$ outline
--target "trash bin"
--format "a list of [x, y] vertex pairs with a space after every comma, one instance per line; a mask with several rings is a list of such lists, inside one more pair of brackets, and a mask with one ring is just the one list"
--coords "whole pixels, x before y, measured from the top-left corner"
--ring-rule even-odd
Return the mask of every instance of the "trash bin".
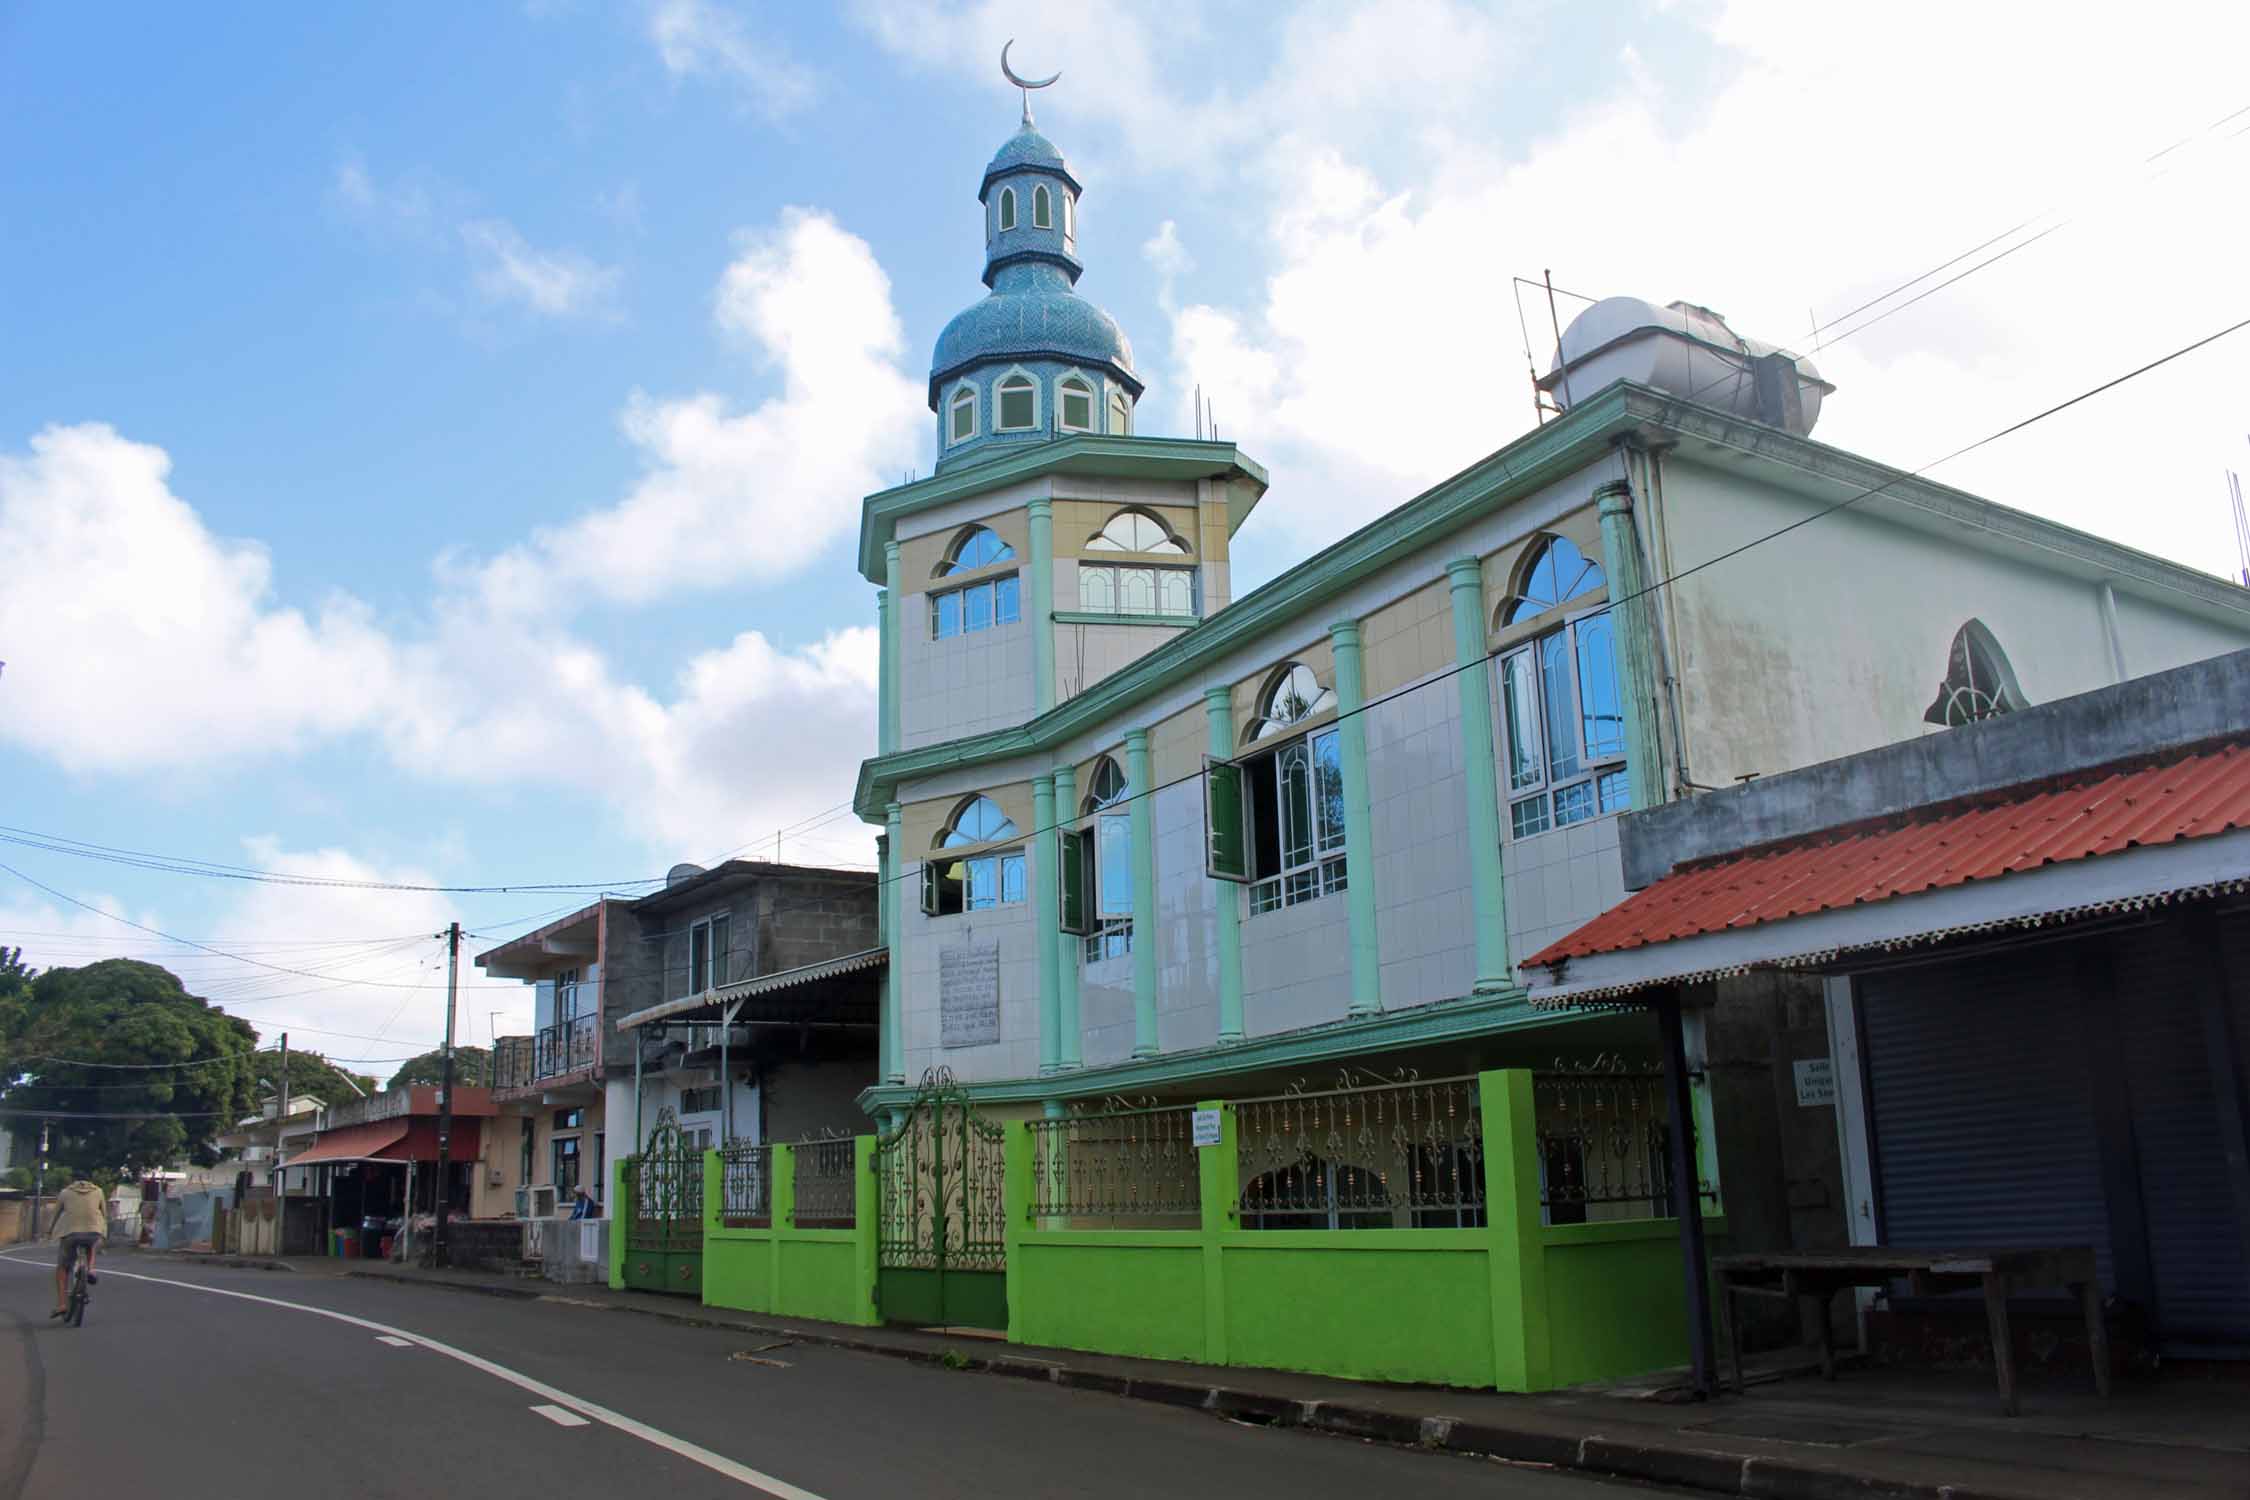
[[386, 1231], [388, 1220], [381, 1216], [368, 1216], [362, 1219], [360, 1226], [358, 1253], [362, 1258], [375, 1258]]

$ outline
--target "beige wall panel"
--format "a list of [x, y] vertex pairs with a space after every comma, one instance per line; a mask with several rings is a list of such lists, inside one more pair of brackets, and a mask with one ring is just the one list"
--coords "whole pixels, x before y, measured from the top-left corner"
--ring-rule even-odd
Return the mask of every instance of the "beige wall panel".
[[1176, 714], [1161, 722], [1150, 736], [1154, 778], [1158, 784], [1170, 783], [1199, 772], [1208, 739], [1207, 718], [1200, 706], [1195, 709]]
[[[910, 539], [901, 544], [902, 589], [909, 595], [927, 592], [935, 581], [936, 570], [963, 527], [955, 527], [928, 536]], [[1028, 513], [1021, 508], [983, 518], [979, 522], [992, 530], [1016, 552], [1019, 565], [1028, 558]], [[1007, 565], [998, 565], [991, 570], [996, 573], [1008, 571]]]
[[1368, 615], [1362, 624], [1365, 688], [1371, 700], [1453, 664], [1449, 585], [1440, 579]]
[[[906, 859], [921, 861], [935, 846], [936, 837], [964, 798], [957, 796], [905, 805], [902, 809], [902, 833]], [[1017, 782], [1001, 786], [980, 788], [980, 793], [993, 799], [1026, 837], [1034, 826], [1032, 792], [1029, 782]]]

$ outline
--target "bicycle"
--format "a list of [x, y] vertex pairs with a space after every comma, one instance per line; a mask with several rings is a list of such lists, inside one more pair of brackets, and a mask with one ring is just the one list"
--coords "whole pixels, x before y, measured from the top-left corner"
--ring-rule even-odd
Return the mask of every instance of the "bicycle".
[[63, 1320], [66, 1326], [82, 1326], [86, 1307], [90, 1299], [88, 1263], [91, 1258], [85, 1246], [78, 1246], [73, 1253], [73, 1268], [67, 1312]]

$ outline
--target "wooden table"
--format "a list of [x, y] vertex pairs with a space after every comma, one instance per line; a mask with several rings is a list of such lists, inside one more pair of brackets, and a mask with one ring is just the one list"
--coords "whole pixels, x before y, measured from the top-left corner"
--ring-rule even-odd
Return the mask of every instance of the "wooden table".
[[2086, 1323], [2096, 1388], [2103, 1397], [2110, 1395], [2110, 1353], [2093, 1253], [2090, 1248], [1991, 1248], [1939, 1252], [1862, 1245], [1848, 1249], [1731, 1254], [1714, 1257], [1711, 1263], [1721, 1289], [1720, 1306], [1738, 1394], [1744, 1389], [1737, 1296], [1760, 1296], [1810, 1304], [1819, 1328], [1823, 1373], [1831, 1381], [1836, 1376], [1828, 1303], [1835, 1292], [1846, 1287], [1883, 1286], [1902, 1279], [1916, 1297], [1981, 1287], [2004, 1413], [2017, 1416], [2019, 1407], [2006, 1300], [2011, 1289], [2064, 1288], [2078, 1296]]

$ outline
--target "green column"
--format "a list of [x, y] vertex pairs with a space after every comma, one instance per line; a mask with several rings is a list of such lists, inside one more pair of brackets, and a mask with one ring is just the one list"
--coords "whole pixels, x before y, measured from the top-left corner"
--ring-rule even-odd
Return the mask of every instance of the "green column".
[[1221, 1139], [1217, 1146], [1197, 1148], [1200, 1196], [1200, 1234], [1204, 1291], [1204, 1363], [1218, 1365], [1228, 1363], [1228, 1349], [1224, 1238], [1238, 1229], [1240, 1174], [1235, 1106], [1225, 1101], [1206, 1100], [1199, 1103], [1197, 1109], [1220, 1111]]
[[1061, 1053], [1059, 882], [1059, 842], [1056, 830], [1054, 779], [1051, 773], [1033, 778], [1035, 844], [1033, 877], [1039, 983], [1040, 1072], [1047, 1075], [1059, 1069]]
[[1477, 557], [1466, 557], [1447, 564], [1455, 640], [1468, 841], [1476, 957], [1475, 991], [1483, 995], [1520, 991], [1510, 964], [1506, 917], [1500, 817], [1482, 565]]
[[1028, 592], [1022, 603], [1031, 624], [1035, 712], [1043, 713], [1055, 705], [1055, 668], [1052, 501], [1041, 497], [1028, 503], [1029, 523], [1030, 573]]
[[891, 895], [890, 921], [886, 933], [889, 952], [884, 1032], [893, 1039], [890, 1050], [888, 1082], [903, 1083], [905, 1079], [903, 1020], [906, 963], [903, 936], [907, 862], [902, 829], [903, 806], [894, 801], [887, 806], [887, 844], [890, 851], [893, 880], [887, 885]]
[[878, 589], [877, 602], [879, 636], [878, 754], [889, 754], [896, 748], [895, 703], [889, 687], [897, 675], [897, 654], [899, 647], [889, 588]]
[[[1215, 882], [1219, 1015], [1218, 1041], [1222, 1044], [1238, 1043], [1244, 1039], [1239, 893], [1230, 882]], [[1216, 758], [1231, 758], [1234, 753], [1231, 689], [1223, 685], [1205, 689], [1209, 753]]]
[[1148, 731], [1136, 728], [1125, 735], [1133, 868], [1133, 963], [1135, 1010], [1135, 1057], [1153, 1057], [1159, 1052], [1157, 1014], [1156, 893], [1153, 816], [1153, 780]]
[[[883, 941], [887, 946], [896, 921], [898, 885], [888, 832], [877, 836], [878, 854], [878, 922]], [[878, 1080], [888, 1080], [892, 1075], [894, 1049], [898, 1040], [892, 1020], [891, 1000], [893, 977], [887, 963], [878, 985], [879, 995]]]
[[1355, 619], [1332, 623], [1330, 630], [1335, 662], [1335, 690], [1341, 717], [1338, 724], [1344, 800], [1351, 977], [1350, 1015], [1374, 1014], [1381, 1010], [1379, 946], [1372, 849], [1371, 800], [1367, 765], [1365, 695], [1359, 627]]
[[1632, 807], [1648, 809], [1666, 800], [1656, 711], [1656, 652], [1651, 632], [1651, 599], [1644, 594], [1646, 579], [1634, 526], [1631, 487], [1620, 480], [1597, 493], [1605, 571], [1618, 650]]
[[[1079, 983], [1081, 969], [1077, 937], [1058, 933], [1057, 945], [1058, 975], [1059, 1042], [1058, 1065], [1064, 1071], [1081, 1066], [1081, 1035]], [[1055, 799], [1059, 824], [1073, 823], [1078, 815], [1074, 767], [1068, 764], [1054, 768]]]
[[880, 702], [889, 715], [890, 738], [881, 745], [882, 753], [889, 753], [899, 748], [903, 737], [901, 682], [903, 663], [903, 631], [906, 626], [906, 595], [903, 589], [903, 573], [899, 543], [894, 540], [885, 543], [886, 591], [891, 602], [891, 631], [888, 637], [892, 647], [881, 668]]

